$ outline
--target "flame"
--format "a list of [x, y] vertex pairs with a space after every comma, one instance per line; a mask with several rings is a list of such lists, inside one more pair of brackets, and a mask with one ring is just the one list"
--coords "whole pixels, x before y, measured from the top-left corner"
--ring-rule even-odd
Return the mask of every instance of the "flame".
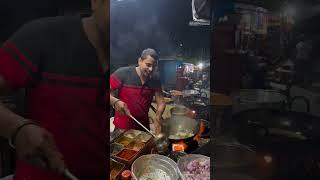
[[172, 151], [185, 151], [187, 149], [188, 145], [182, 140], [176, 143], [173, 143], [172, 146]]
[[[172, 144], [172, 151], [185, 151], [188, 147], [188, 145], [182, 140], [181, 140], [177, 142]], [[204, 122], [200, 122], [200, 125], [199, 130], [195, 137], [194, 136], [194, 140], [195, 140], [199, 143], [200, 138], [202, 134], [205, 130], [205, 126]]]

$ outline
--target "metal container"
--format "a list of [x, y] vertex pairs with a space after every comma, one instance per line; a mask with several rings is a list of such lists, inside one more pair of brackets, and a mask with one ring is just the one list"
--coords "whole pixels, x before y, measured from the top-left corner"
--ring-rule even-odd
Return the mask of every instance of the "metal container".
[[[109, 143], [113, 144], [111, 146], [111, 150], [110, 154], [112, 158], [124, 164], [128, 167], [130, 167], [135, 160], [142, 155], [147, 154], [149, 154], [153, 146], [154, 138], [149, 134], [145, 132], [136, 130], [129, 130], [127, 131], [121, 131], [121, 135], [120, 133], [115, 139]], [[134, 155], [130, 158], [124, 158], [120, 157], [122, 151], [127, 151], [130, 155], [132, 151], [135, 151]], [[135, 135], [134, 139], [128, 137], [134, 137]]]
[[149, 141], [152, 137], [151, 135], [143, 132], [143, 133], [140, 134], [136, 137], [135, 138], [136, 141], [145, 143]]
[[239, 94], [233, 96], [233, 112], [235, 113], [250, 109], [263, 108], [280, 109], [284, 109], [287, 105], [287, 97], [275, 90], [254, 89], [243, 89], [241, 90], [240, 90]]
[[114, 143], [112, 143], [111, 146], [111, 155], [116, 155], [117, 154], [121, 151], [122, 151], [123, 148], [124, 150], [124, 146], [120, 144]]
[[194, 119], [185, 116], [173, 115], [167, 123], [167, 132], [165, 132], [168, 136], [169, 139], [176, 140], [181, 140], [189, 138], [193, 138], [198, 132], [200, 127], [200, 123]]
[[136, 138], [140, 133], [141, 135], [141, 131], [136, 130], [132, 129], [129, 130], [124, 133], [124, 136], [132, 139]]
[[181, 174], [175, 162], [166, 156], [154, 154], [148, 154], [150, 155], [145, 155], [140, 157], [134, 161], [131, 167], [132, 176], [134, 180], [146, 180], [150, 179], [165, 180], [177, 180], [180, 178], [180, 174]]
[[[195, 154], [189, 154], [184, 156], [179, 159], [177, 165], [178, 163], [178, 167], [181, 173], [184, 174], [187, 169], [188, 164], [192, 161], [200, 159], [203, 160], [208, 160], [210, 163], [210, 157], [204, 156], [205, 155]], [[210, 171], [209, 169], [209, 174], [207, 176], [209, 175], [208, 179], [210, 176]], [[203, 176], [203, 174], [200, 174], [200, 176]]]
[[175, 106], [172, 108], [171, 108], [170, 112], [171, 110], [171, 114], [172, 116], [176, 115], [185, 116], [188, 114], [189, 110], [187, 107], [181, 105], [177, 105]]
[[116, 143], [120, 144], [124, 146], [126, 146], [132, 142], [133, 140], [133, 139], [123, 136], [119, 138], [116, 140]]
[[162, 122], [162, 130], [165, 135], [168, 139], [179, 140], [181, 140], [189, 138], [193, 138], [198, 132], [200, 127], [200, 123], [197, 121], [188, 116], [189, 109], [184, 106], [178, 105], [171, 109], [171, 112], [172, 116], [168, 119]]
[[119, 178], [122, 171], [124, 170], [125, 166], [125, 165], [112, 159], [110, 159], [110, 178], [111, 180], [115, 180]]

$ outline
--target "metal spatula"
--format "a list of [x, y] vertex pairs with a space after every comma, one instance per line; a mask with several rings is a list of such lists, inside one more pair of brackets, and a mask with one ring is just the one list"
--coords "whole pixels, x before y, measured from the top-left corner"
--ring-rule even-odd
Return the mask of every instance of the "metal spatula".
[[135, 121], [137, 123], [148, 132], [154, 137], [156, 138], [156, 135], [154, 134], [147, 128], [143, 125], [135, 118], [131, 115], [128, 116]]

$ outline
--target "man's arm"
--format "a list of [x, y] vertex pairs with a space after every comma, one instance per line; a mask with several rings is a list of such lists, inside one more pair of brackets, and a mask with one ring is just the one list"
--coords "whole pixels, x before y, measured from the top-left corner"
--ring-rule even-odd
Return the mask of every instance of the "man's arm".
[[127, 74], [128, 70], [126, 67], [122, 67], [124, 68], [120, 68], [110, 75], [110, 105], [118, 112], [119, 112], [123, 115], [130, 115], [129, 109], [128, 108], [126, 104], [122, 101], [114, 96], [114, 92], [120, 89], [123, 83], [127, 77], [128, 73]]
[[163, 94], [161, 91], [157, 91], [155, 94], [155, 98], [157, 106], [156, 117], [155, 127], [156, 129], [156, 133], [160, 133], [161, 131], [160, 123], [162, 119], [162, 115], [165, 109], [166, 105]]
[[[42, 21], [35, 21], [25, 25], [20, 29], [0, 47], [0, 92], [9, 92], [24, 88], [29, 87], [33, 84], [35, 75], [39, 72], [39, 65], [43, 59], [41, 55], [43, 44], [47, 40], [45, 34], [47, 29], [45, 27], [46, 23], [42, 23]], [[56, 172], [63, 173], [65, 166], [62, 155], [58, 150], [52, 134], [32, 121], [24, 118], [6, 108], [1, 102], [0, 105], [0, 136], [7, 138], [11, 144], [16, 150], [17, 158], [26, 162], [42, 168], [47, 168]]]
[[[0, 136], [1, 136], [7, 139], [15, 146], [18, 159], [22, 159], [30, 163], [42, 168], [48, 168], [54, 172], [63, 173], [65, 168], [65, 165], [63, 161], [63, 155], [59, 152], [53, 139], [53, 135], [44, 129], [34, 123], [30, 120], [27, 120], [21, 116], [11, 111], [7, 108], [0, 101]], [[0, 91], [8, 91], [4, 78], [0, 74]]]
[[[16, 128], [23, 124], [21, 120], [24, 118], [14, 113], [5, 107], [3, 103], [0, 100], [0, 136], [1, 136], [8, 139], [12, 137], [11, 136]], [[6, 87], [4, 79], [0, 75], [0, 91], [3, 92], [8, 92], [8, 88]]]
[[110, 85], [110, 104], [116, 111], [121, 113], [123, 115], [130, 115], [130, 112], [126, 104], [127, 103], [125, 103], [119, 99], [114, 96], [113, 94], [115, 90], [114, 91]]

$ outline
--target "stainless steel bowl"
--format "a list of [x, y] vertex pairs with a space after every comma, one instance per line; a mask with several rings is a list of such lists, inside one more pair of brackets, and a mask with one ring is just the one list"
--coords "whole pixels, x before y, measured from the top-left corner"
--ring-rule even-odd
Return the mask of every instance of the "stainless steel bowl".
[[187, 166], [191, 161], [199, 159], [209, 160], [210, 162], [210, 157], [198, 154], [189, 154], [184, 156], [179, 159], [177, 165], [178, 163], [178, 167], [180, 171], [180, 173], [181, 171], [183, 175], [187, 168]]
[[180, 172], [175, 162], [169, 158], [165, 156], [156, 154], [150, 154], [148, 155], [144, 155], [140, 157], [134, 161], [131, 167], [132, 175], [134, 180], [146, 180], [150, 179], [163, 180], [178, 180], [180, 177]]

